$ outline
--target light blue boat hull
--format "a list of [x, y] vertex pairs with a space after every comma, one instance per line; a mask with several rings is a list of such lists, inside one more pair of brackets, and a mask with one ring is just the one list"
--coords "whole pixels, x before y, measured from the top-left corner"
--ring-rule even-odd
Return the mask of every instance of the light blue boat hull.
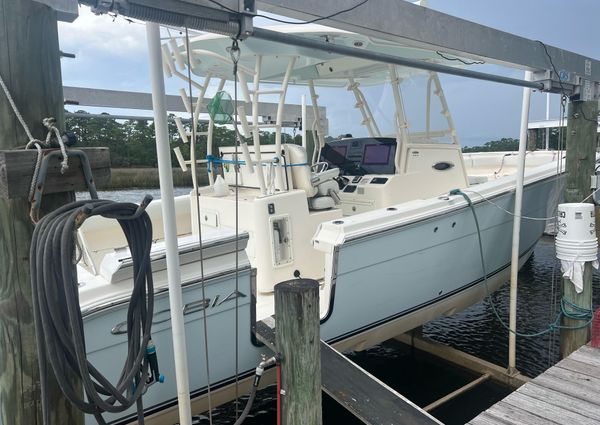
[[[387, 330], [379, 335], [397, 335], [434, 318], [440, 311], [449, 312], [466, 307], [461, 295], [471, 292], [470, 302], [480, 300], [485, 294], [477, 233], [471, 210], [467, 207], [448, 213], [346, 242], [338, 247], [334, 256], [337, 266], [334, 289], [327, 315], [322, 322], [321, 339], [340, 344], [381, 329]], [[211, 385], [214, 390], [231, 384], [236, 377], [235, 301], [220, 302], [235, 291], [235, 274], [229, 273], [206, 281], [204, 299], [209, 301], [206, 311]], [[480, 223], [485, 262], [491, 292], [504, 282], [510, 265], [512, 227], [513, 217], [488, 202], [477, 202], [475, 208]], [[126, 335], [111, 335], [111, 328], [126, 318], [126, 305], [118, 305], [85, 317], [85, 329], [90, 360], [115, 381], [120, 371], [113, 367], [120, 364], [126, 349]], [[150, 413], [173, 406], [177, 396], [169, 316], [168, 292], [157, 293], [152, 337], [157, 346], [161, 372], [166, 376], [166, 383], [151, 386], [144, 397], [144, 405]], [[195, 283], [183, 287], [184, 302], [189, 308], [185, 316], [190, 386], [195, 397], [206, 394], [207, 380], [202, 309], [190, 313], [194, 304], [202, 300], [202, 285]], [[261, 353], [270, 355], [269, 349], [256, 345], [251, 331], [254, 315], [254, 293], [253, 270], [247, 267], [239, 271], [239, 290], [244, 296], [238, 297], [238, 374], [249, 376], [260, 360]], [[556, 177], [533, 183], [525, 188], [523, 216], [547, 217], [547, 204], [557, 193]], [[544, 231], [545, 221], [523, 220], [519, 253], [524, 257], [531, 251]], [[496, 204], [510, 211], [513, 207], [514, 192], [509, 192], [492, 199]], [[106, 419], [118, 424], [134, 417], [134, 409], [124, 413], [106, 415]], [[96, 423], [90, 416], [86, 423]]]

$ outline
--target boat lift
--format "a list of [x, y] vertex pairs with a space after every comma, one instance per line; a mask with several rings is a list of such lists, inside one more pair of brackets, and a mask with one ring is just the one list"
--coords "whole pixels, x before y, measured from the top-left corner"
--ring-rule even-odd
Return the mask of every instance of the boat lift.
[[[159, 3], [146, 0], [81, 0], [81, 3], [92, 6], [97, 12], [114, 12], [147, 22], [153, 85], [160, 89], [154, 92], [155, 117], [159, 120], [166, 115], [164, 107], [164, 88], [161, 89], [164, 65], [160, 57], [160, 41], [158, 23], [223, 34], [236, 38], [255, 37], [348, 56], [506, 84], [524, 87], [519, 150], [520, 156], [515, 204], [515, 220], [513, 236], [513, 271], [511, 275], [511, 307], [509, 355], [509, 372], [516, 372], [515, 358], [516, 300], [518, 258], [519, 232], [529, 105], [529, 97], [532, 89], [574, 97], [584, 101], [598, 100], [600, 93], [600, 61], [571, 52], [458, 18], [405, 1], [389, 0], [376, 0], [360, 2], [353, 0], [335, 0], [324, 2], [320, 0], [243, 0], [164, 0]], [[524, 80], [362, 50], [357, 47], [347, 47], [252, 27], [258, 9], [279, 15], [306, 21], [318, 21], [327, 26], [433, 51], [439, 51], [462, 58], [521, 69], [526, 72]], [[173, 271], [169, 277], [174, 338], [174, 344], [185, 347], [179, 276]], [[168, 157], [168, 142], [166, 129], [160, 130], [157, 125], [157, 142], [159, 146], [159, 168], [163, 198], [168, 199], [172, 192], [172, 181], [164, 175], [171, 172]], [[186, 387], [187, 377], [185, 354], [176, 359], [181, 421], [189, 424], [189, 391]], [[172, 202], [164, 202], [165, 234], [170, 259], [169, 270], [177, 269], [174, 209]], [[77, 9], [77, 0], [35, 0], [53, 7], [58, 11], [60, 19], [72, 21]], [[369, 110], [361, 109], [365, 119], [369, 120]], [[351, 87], [360, 103], [358, 87]], [[317, 97], [311, 89], [314, 106]], [[178, 348], [175, 352], [184, 353], [185, 349]], [[437, 32], [431, 28], [445, 28]], [[377, 133], [375, 126], [371, 131]]]

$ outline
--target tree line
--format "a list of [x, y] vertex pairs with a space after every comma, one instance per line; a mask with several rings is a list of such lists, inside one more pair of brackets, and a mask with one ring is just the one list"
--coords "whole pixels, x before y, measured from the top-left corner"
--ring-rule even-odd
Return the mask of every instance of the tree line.
[[[66, 129], [73, 132], [78, 136], [78, 145], [84, 147], [109, 147], [112, 166], [116, 168], [147, 167], [157, 167], [157, 162], [153, 121], [141, 120], [119, 120], [111, 118], [109, 114], [103, 114], [107, 118], [87, 117], [66, 117]], [[479, 146], [465, 146], [461, 149], [466, 153], [473, 152], [518, 151], [519, 140], [514, 138], [502, 138], [487, 142]], [[217, 152], [219, 146], [233, 146], [235, 142], [235, 131], [227, 126], [221, 126], [215, 125], [213, 136], [213, 152]], [[169, 115], [168, 122], [169, 140], [172, 148], [179, 147], [184, 157], [189, 160], [190, 154], [190, 144], [183, 141], [178, 133], [174, 115]], [[199, 137], [196, 144], [197, 158], [206, 158], [206, 137]], [[275, 144], [275, 134], [272, 132], [260, 131], [261, 144]], [[550, 149], [557, 149], [559, 144], [559, 129], [553, 128], [550, 134]], [[302, 143], [300, 134], [291, 135], [283, 132], [282, 137], [282, 143]], [[544, 148], [544, 140], [543, 131], [538, 131], [532, 136], [538, 149]], [[179, 163], [171, 149], [172, 166], [177, 167]], [[201, 123], [199, 131], [206, 131], [208, 123]], [[562, 131], [563, 141], [561, 148], [565, 146], [566, 131]], [[187, 131], [191, 131], [189, 123], [183, 123]], [[85, 110], [76, 112], [80, 114], [86, 114]], [[334, 139], [327, 137], [328, 141]]]
[[[477, 152], [518, 151], [519, 143], [519, 139], [511, 138], [500, 138], [502, 139], [490, 141], [478, 146], [465, 146], [461, 149], [464, 153]], [[558, 128], [551, 128], [549, 139], [549, 148], [553, 150], [559, 149], [565, 149], [566, 145], [566, 129], [563, 129], [562, 134]], [[544, 129], [535, 129], [528, 132], [528, 149], [531, 150], [534, 145], [536, 149], [545, 149], [545, 136]], [[562, 138], [562, 142], [559, 147], [559, 139]]]
[[[85, 147], [109, 147], [111, 156], [111, 165], [116, 168], [145, 167], [157, 167], [154, 127], [153, 121], [143, 120], [117, 120], [104, 113], [106, 117], [79, 117], [67, 116], [66, 121], [66, 129], [75, 133], [78, 138], [78, 146]], [[221, 146], [233, 146], [235, 142], [235, 132], [231, 127], [215, 125], [213, 135], [213, 153]], [[169, 141], [172, 148], [179, 147], [184, 157], [189, 160], [190, 154], [190, 143], [184, 143], [178, 132], [174, 115], [169, 115], [168, 120]], [[198, 137], [198, 143], [196, 143], [196, 152], [197, 158], [206, 158], [206, 137]], [[275, 136], [272, 132], [260, 131], [261, 144], [275, 144]], [[282, 133], [282, 143], [301, 143], [301, 136]], [[178, 167], [178, 161], [171, 149], [172, 166]], [[198, 132], [207, 131], [208, 123], [201, 123]], [[187, 132], [191, 131], [189, 124], [184, 121], [184, 126]], [[77, 111], [78, 114], [86, 114], [86, 111]]]

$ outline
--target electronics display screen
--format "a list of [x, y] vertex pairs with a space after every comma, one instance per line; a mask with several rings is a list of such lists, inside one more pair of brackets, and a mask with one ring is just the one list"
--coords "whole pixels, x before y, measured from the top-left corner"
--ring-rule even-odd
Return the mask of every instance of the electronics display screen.
[[384, 144], [365, 144], [364, 147], [362, 165], [387, 165], [390, 159], [391, 146]]
[[348, 147], [343, 145], [339, 146], [334, 146], [326, 151], [327, 158], [326, 159], [328, 163], [338, 166], [340, 166], [344, 164]]
[[396, 151], [396, 138], [380, 137], [375, 138], [369, 137], [365, 138], [352, 138], [337, 140], [326, 143], [321, 152], [320, 160], [329, 163], [331, 167], [336, 167], [340, 169], [342, 175], [356, 176], [360, 176], [368, 174], [395, 174], [395, 168], [394, 160]]

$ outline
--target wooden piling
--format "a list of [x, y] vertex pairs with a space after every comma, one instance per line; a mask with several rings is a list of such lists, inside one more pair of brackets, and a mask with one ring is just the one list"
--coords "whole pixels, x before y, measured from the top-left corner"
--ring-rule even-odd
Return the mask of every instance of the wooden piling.
[[317, 281], [309, 279], [297, 279], [280, 283], [275, 286], [276, 347], [281, 355], [282, 380], [281, 384], [282, 392], [282, 425], [304, 424], [322, 425], [321, 388], [321, 369], [319, 303], [319, 286]]
[[[26, 198], [8, 200], [0, 198], [0, 301], [0, 423], [18, 425], [42, 424], [39, 384], [39, 373], [35, 334], [33, 321], [29, 267], [29, 249], [33, 228], [29, 218], [29, 204]], [[46, 132], [41, 119], [55, 116], [57, 127], [63, 131], [64, 113], [56, 13], [46, 6], [29, 0], [0, 0], [0, 73], [24, 119], [35, 138], [44, 139]], [[11, 149], [25, 144], [29, 141], [4, 93], [0, 89], [0, 149]], [[49, 384], [52, 391], [50, 399], [50, 424], [83, 424], [83, 416], [63, 396], [54, 379], [50, 375]], [[73, 192], [46, 196], [41, 207], [45, 211], [49, 211], [71, 200]]]
[[[597, 101], [574, 101], [569, 104], [567, 132], [566, 173], [565, 202], [580, 202], [590, 194], [590, 177], [595, 171], [596, 143], [598, 105]], [[563, 277], [563, 288], [562, 293], [565, 300], [582, 308], [592, 310], [592, 265], [589, 261], [585, 266], [583, 278], [583, 293], [577, 294], [574, 286], [569, 279]], [[590, 340], [590, 325], [579, 329], [561, 329], [560, 336], [560, 352], [561, 358], [565, 358]], [[584, 325], [585, 321], [562, 316], [561, 325], [567, 327], [576, 327]]]

